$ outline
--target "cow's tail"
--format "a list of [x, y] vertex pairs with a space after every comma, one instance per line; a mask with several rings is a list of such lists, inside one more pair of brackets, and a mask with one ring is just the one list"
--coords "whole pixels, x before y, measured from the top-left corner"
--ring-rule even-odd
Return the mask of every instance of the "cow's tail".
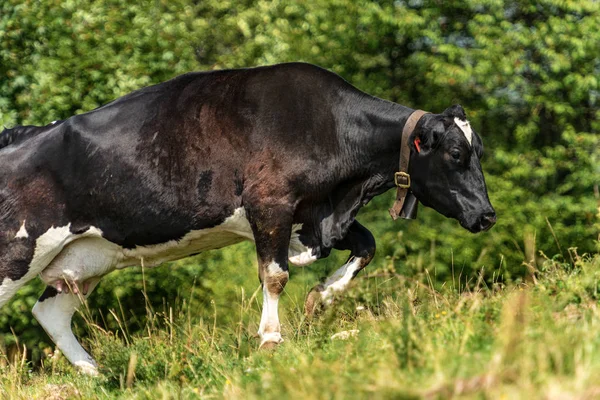
[[0, 308], [12, 298], [17, 291], [21, 286], [18, 281], [12, 281], [8, 276], [4, 276], [3, 271], [0, 270]]
[[24, 274], [17, 278], [11, 274], [17, 271], [8, 269], [6, 266], [0, 266], [0, 309], [5, 304], [16, 294], [18, 290], [31, 280], [37, 276], [36, 271], [28, 270], [30, 271], [20, 271]]

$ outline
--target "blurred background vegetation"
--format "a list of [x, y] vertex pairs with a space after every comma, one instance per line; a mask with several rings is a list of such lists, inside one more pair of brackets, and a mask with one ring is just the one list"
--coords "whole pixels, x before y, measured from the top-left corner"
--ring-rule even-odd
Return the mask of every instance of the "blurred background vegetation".
[[[554, 258], [568, 266], [575, 254], [596, 252], [600, 225], [598, 186], [600, 179], [600, 6], [596, 0], [440, 1], [418, 0], [400, 1], [310, 0], [299, 2], [251, 0], [159, 0], [146, 2], [50, 0], [5, 0], [0, 3], [0, 125], [44, 124], [92, 109], [140, 87], [157, 83], [189, 71], [255, 66], [290, 61], [308, 61], [334, 71], [365, 92], [415, 108], [436, 112], [460, 102], [485, 144], [484, 164], [490, 196], [499, 218], [492, 231], [474, 236], [431, 210], [421, 208], [418, 220], [393, 222], [386, 213], [394, 198], [391, 192], [376, 199], [359, 214], [358, 219], [374, 232], [378, 245], [378, 254], [366, 274], [390, 272], [422, 279], [430, 277], [437, 286], [457, 278], [467, 284], [482, 272], [484, 279], [501, 282], [531, 279], [543, 257]], [[144, 272], [149, 300], [155, 309], [173, 306], [191, 307], [199, 318], [211, 318], [218, 305], [220, 322], [234, 321], [226, 311], [243, 290], [252, 293], [257, 287], [255, 256], [251, 244], [243, 244]], [[145, 308], [140, 267], [108, 275], [89, 301], [100, 325], [114, 330], [116, 322], [108, 310], [115, 309], [132, 333], [144, 326]], [[29, 312], [42, 290], [39, 282], [29, 286], [0, 311], [0, 339], [9, 350], [17, 338], [29, 347], [32, 359], [38, 359], [50, 343]], [[304, 292], [342, 262], [345, 254], [335, 254], [307, 269], [293, 269], [289, 289]], [[86, 335], [82, 323], [78, 333]]]

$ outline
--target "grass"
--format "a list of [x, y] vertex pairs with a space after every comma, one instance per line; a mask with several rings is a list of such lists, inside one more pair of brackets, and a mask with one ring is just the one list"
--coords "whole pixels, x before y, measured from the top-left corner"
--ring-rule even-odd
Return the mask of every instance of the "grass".
[[[577, 257], [571, 265], [547, 260], [537, 273], [535, 284], [506, 285], [474, 279], [467, 285], [452, 281], [435, 288], [428, 278], [428, 272], [409, 278], [381, 270], [360, 275], [351, 288], [333, 306], [309, 322], [302, 316], [306, 284], [289, 287], [282, 299], [280, 313], [285, 341], [276, 351], [259, 351], [255, 334], [260, 317], [260, 293], [239, 288], [228, 305], [217, 302], [198, 319], [190, 301], [184, 300], [174, 309], [167, 304], [157, 311], [148, 305], [146, 329], [141, 333], [131, 335], [124, 330], [104, 331], [88, 320], [88, 337], [85, 344], [100, 363], [102, 377], [95, 378], [79, 375], [58, 352], [45, 359], [41, 367], [32, 371], [26, 360], [18, 356], [10, 364], [5, 357], [0, 370], [0, 398], [19, 399], [117, 398], [122, 399], [220, 398], [231, 399], [299, 398], [322, 399], [382, 398], [404, 399], [473, 398], [524, 399], [600, 398], [600, 256]], [[114, 319], [125, 318], [117, 310]]]

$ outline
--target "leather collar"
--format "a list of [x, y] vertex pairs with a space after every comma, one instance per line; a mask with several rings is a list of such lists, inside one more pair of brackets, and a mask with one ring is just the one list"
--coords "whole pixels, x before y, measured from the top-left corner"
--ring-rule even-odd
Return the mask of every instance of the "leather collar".
[[415, 110], [408, 118], [403, 129], [401, 142], [399, 168], [399, 172], [395, 172], [394, 181], [397, 187], [397, 194], [396, 199], [392, 207], [389, 211], [392, 218], [395, 220], [400, 216], [402, 216], [402, 209], [411, 184], [410, 177], [408, 170], [410, 158], [410, 148], [408, 142], [409, 138], [421, 117], [428, 112], [421, 110]]

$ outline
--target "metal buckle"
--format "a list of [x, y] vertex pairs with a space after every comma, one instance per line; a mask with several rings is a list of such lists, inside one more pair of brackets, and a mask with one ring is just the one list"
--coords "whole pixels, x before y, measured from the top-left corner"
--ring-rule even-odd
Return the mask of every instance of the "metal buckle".
[[[402, 172], [396, 172], [394, 178], [395, 183], [398, 187], [406, 189], [410, 188], [411, 184], [410, 176], [408, 173]], [[406, 179], [406, 183], [399, 183], [399, 177], [401, 177], [401, 179]]]

